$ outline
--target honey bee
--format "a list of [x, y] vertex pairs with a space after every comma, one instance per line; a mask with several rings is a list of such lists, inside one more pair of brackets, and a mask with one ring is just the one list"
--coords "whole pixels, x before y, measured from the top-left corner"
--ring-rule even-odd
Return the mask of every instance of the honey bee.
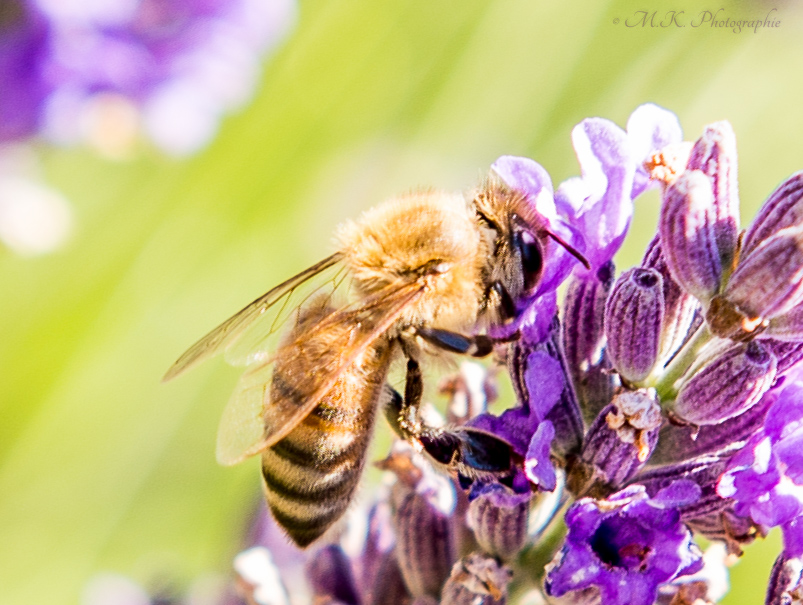
[[[423, 388], [419, 360], [446, 352], [482, 356], [491, 353], [496, 342], [482, 330], [511, 321], [520, 313], [516, 303], [534, 292], [542, 275], [545, 247], [550, 237], [582, 260], [582, 256], [546, 227], [524, 195], [490, 177], [471, 197], [437, 191], [418, 192], [394, 198], [365, 212], [359, 220], [345, 222], [336, 232], [338, 251], [264, 294], [198, 341], [175, 362], [163, 379], [169, 380], [221, 351], [229, 362], [247, 366], [224, 412], [218, 433], [217, 458], [222, 464], [232, 464], [261, 453], [264, 495], [275, 519], [301, 548], [315, 541], [344, 514], [360, 481], [378, 407], [384, 407], [394, 429], [440, 464], [472, 476], [509, 471], [511, 448], [498, 437], [467, 427], [440, 429], [421, 424], [417, 414]], [[401, 358], [408, 362], [403, 396], [386, 382], [393, 361]], [[280, 325], [293, 324], [275, 346], [271, 343]]]

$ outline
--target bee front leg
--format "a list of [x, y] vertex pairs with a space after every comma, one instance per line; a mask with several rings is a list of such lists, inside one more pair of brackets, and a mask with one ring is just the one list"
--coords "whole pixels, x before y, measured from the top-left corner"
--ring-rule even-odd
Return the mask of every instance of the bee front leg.
[[423, 394], [423, 380], [419, 364], [414, 358], [408, 358], [404, 397], [389, 384], [385, 384], [384, 407], [386, 416], [393, 430], [403, 439], [412, 442], [420, 431], [420, 420], [418, 416], [418, 410]]
[[518, 340], [519, 332], [503, 339], [496, 339], [486, 335], [478, 335], [468, 336], [447, 330], [425, 327], [416, 328], [416, 334], [432, 345], [450, 352], [465, 354], [475, 357], [484, 357], [492, 353], [496, 344]]
[[410, 443], [419, 451], [423, 451], [436, 462], [463, 475], [475, 476], [479, 473], [502, 474], [508, 472], [511, 467], [513, 454], [511, 446], [494, 435], [471, 427], [458, 427], [444, 428], [430, 426], [421, 420], [418, 411], [423, 392], [423, 381], [418, 361], [408, 357], [407, 371], [404, 397], [390, 386], [386, 384], [385, 412], [393, 430], [403, 439]]

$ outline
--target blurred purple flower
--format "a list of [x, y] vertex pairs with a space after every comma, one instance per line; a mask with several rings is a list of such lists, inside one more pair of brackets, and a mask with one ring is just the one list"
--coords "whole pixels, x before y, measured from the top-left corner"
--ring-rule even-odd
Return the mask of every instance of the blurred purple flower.
[[292, 20], [295, 6], [292, 0], [116, 0], [101, 1], [53, 0], [11, 0], [0, 17], [0, 76], [4, 89], [12, 88], [16, 93], [0, 101], [0, 140], [18, 139], [40, 133], [59, 143], [74, 143], [85, 138], [110, 154], [122, 153], [139, 127], [144, 130], [154, 143], [168, 153], [182, 155], [197, 151], [211, 139], [222, 116], [251, 98], [258, 77], [260, 56], [280, 40]]

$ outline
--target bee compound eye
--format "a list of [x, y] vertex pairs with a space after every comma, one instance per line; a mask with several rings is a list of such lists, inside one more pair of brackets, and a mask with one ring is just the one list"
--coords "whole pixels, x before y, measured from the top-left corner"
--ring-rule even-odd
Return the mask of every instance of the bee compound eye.
[[543, 253], [541, 244], [537, 237], [528, 231], [521, 231], [517, 233], [516, 242], [520, 255], [525, 288], [528, 292], [534, 290], [540, 280], [543, 269]]

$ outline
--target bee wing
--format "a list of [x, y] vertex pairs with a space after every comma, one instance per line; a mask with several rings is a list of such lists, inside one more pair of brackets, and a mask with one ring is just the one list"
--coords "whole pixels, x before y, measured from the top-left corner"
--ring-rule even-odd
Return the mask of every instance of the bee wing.
[[[310, 282], [312, 278], [322, 274], [328, 269], [337, 265], [342, 258], [342, 254], [336, 253], [319, 262], [272, 289], [257, 299], [215, 328], [189, 348], [171, 367], [165, 375], [162, 381], [168, 381], [209, 358], [221, 352], [225, 352], [227, 362], [237, 365], [245, 365], [265, 356], [266, 341], [301, 303], [314, 292], [326, 286], [318, 281]], [[341, 280], [334, 277], [329, 287], [334, 290]], [[310, 288], [300, 288], [301, 284], [308, 284]]]
[[317, 335], [327, 330], [337, 329], [344, 342], [343, 348], [334, 348], [321, 352], [316, 371], [310, 372], [301, 363], [297, 374], [290, 372], [283, 378], [287, 384], [280, 397], [271, 398], [273, 372], [278, 358], [257, 362], [243, 374], [222, 416], [217, 438], [217, 460], [224, 465], [235, 464], [270, 447], [285, 437], [318, 405], [323, 397], [333, 388], [343, 372], [347, 369], [379, 338], [388, 331], [404, 310], [417, 299], [423, 290], [423, 284], [415, 283], [406, 286], [389, 288], [359, 303], [335, 310], [325, 315], [313, 325], [305, 328], [295, 341], [281, 347], [280, 356], [291, 356]]

